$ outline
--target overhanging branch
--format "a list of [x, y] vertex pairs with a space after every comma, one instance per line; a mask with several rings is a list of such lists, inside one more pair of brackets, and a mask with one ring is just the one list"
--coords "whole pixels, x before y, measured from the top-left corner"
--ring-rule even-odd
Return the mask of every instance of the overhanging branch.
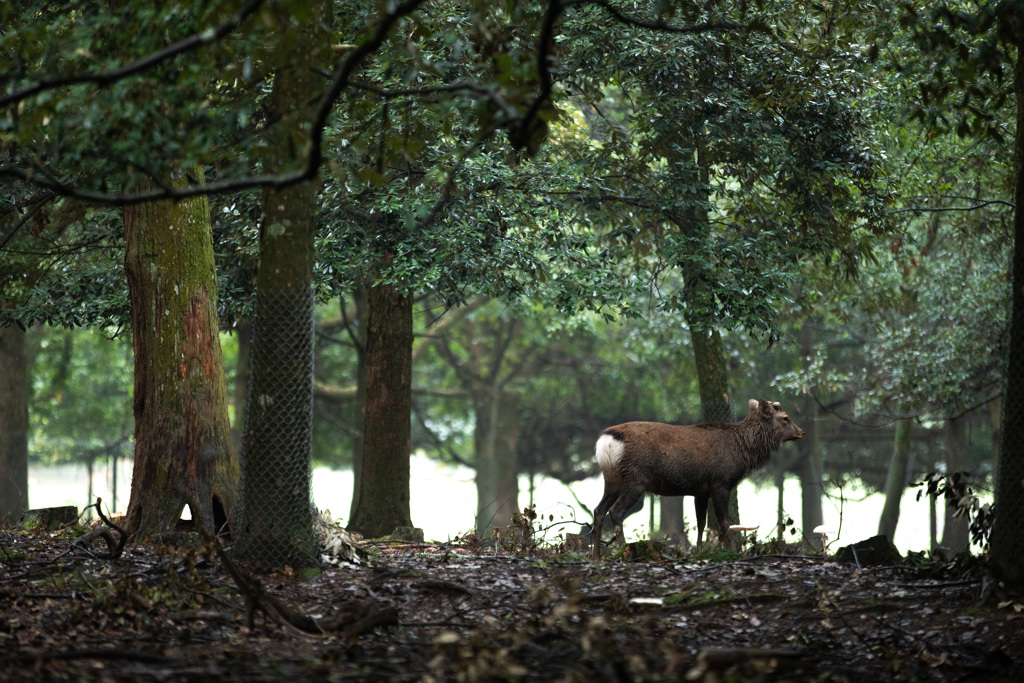
[[578, 6], [592, 5], [602, 8], [617, 21], [625, 25], [663, 32], [683, 34], [689, 34], [728, 30], [750, 30], [751, 26], [742, 23], [726, 21], [712, 21], [689, 25], [676, 25], [660, 19], [653, 21], [643, 19], [628, 15], [616, 7], [607, 0], [568, 0], [561, 5], [563, 9]]
[[239, 26], [263, 4], [263, 0], [250, 0], [225, 21], [214, 27], [206, 29], [153, 53], [111, 71], [53, 78], [40, 80], [33, 85], [0, 97], [0, 107], [16, 103], [41, 92], [61, 87], [86, 83], [92, 83], [105, 86], [154, 67], [165, 61], [208, 44], [218, 41]]
[[[7, 164], [0, 166], [0, 176], [10, 177], [51, 191], [61, 196], [72, 197], [98, 204], [123, 206], [165, 199], [178, 200], [204, 195], [268, 187], [280, 188], [310, 180], [316, 175], [322, 162], [322, 142], [327, 120], [335, 103], [364, 59], [382, 45], [391, 29], [400, 18], [413, 12], [422, 4], [423, 0], [407, 0], [386, 14], [369, 37], [348, 53], [322, 97], [311, 127], [309, 156], [304, 168], [283, 174], [263, 174], [177, 188], [167, 188], [135, 193], [110, 193], [81, 190], [66, 182]], [[155, 60], [157, 56], [182, 44], [180, 43], [139, 61], [144, 62]], [[246, 6], [251, 14], [261, 2], [251, 0]], [[209, 31], [184, 41], [202, 41]], [[146, 67], [138, 66], [136, 72], [153, 65], [149, 63]], [[118, 70], [123, 71], [137, 63]]]

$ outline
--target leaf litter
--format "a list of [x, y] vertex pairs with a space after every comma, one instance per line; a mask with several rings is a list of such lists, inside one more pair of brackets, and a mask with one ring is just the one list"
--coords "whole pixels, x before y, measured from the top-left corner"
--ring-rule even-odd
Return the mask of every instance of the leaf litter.
[[[644, 560], [606, 559], [597, 563], [558, 547], [528, 547], [529, 552], [483, 550], [478, 540], [432, 543], [357, 542], [362, 561], [327, 565], [317, 576], [302, 580], [291, 571], [234, 577], [228, 562], [203, 545], [134, 545], [112, 560], [57, 534], [0, 533], [0, 681], [44, 680], [279, 681], [303, 680], [488, 681], [539, 680], [583, 681], [700, 680], [1024, 680], [1024, 619], [1018, 598], [977, 604], [982, 582], [961, 567], [933, 562], [864, 568], [815, 556], [739, 556], [713, 563], [662, 552], [638, 553]], [[273, 612], [294, 613], [296, 626]]]

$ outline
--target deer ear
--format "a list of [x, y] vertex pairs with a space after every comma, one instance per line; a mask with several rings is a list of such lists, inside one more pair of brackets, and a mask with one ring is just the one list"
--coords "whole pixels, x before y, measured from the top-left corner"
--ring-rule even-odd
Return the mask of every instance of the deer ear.
[[759, 407], [761, 413], [767, 415], [773, 415], [775, 411], [775, 408], [772, 403], [761, 399], [758, 403]]
[[759, 406], [759, 402], [758, 399], [749, 399], [748, 404], [749, 412], [753, 412], [757, 410]]

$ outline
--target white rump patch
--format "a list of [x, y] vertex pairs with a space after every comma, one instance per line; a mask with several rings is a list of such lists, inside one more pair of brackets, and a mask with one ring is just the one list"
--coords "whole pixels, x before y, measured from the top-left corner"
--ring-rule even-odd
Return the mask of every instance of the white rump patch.
[[615, 468], [623, 456], [625, 448], [623, 442], [608, 434], [604, 434], [599, 437], [596, 446], [596, 458], [603, 473]]

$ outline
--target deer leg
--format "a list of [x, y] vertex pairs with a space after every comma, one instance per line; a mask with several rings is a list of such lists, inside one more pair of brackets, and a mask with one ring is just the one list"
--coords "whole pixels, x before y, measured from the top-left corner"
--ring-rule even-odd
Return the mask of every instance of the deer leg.
[[718, 489], [712, 493], [712, 503], [719, 525], [720, 540], [724, 543], [728, 538], [729, 528], [731, 521], [728, 516], [728, 512], [729, 490], [722, 491]]
[[613, 488], [606, 482], [605, 485], [605, 491], [601, 500], [595, 509], [594, 516], [594, 522], [592, 530], [593, 554], [593, 558], [599, 558], [601, 551], [601, 539], [603, 523], [605, 516], [609, 509], [616, 501], [619, 497], [619, 492]]
[[706, 516], [709, 499], [708, 496], [696, 495], [694, 498], [696, 522], [698, 532], [697, 543], [697, 547], [700, 548], [702, 544], [702, 539], [703, 533], [706, 523]]
[[623, 491], [613, 505], [611, 506], [609, 514], [614, 526], [615, 538], [619, 545], [624, 545], [625, 541], [623, 529], [623, 521], [630, 509], [637, 501], [642, 499], [646, 487], [642, 486], [635, 486]]

